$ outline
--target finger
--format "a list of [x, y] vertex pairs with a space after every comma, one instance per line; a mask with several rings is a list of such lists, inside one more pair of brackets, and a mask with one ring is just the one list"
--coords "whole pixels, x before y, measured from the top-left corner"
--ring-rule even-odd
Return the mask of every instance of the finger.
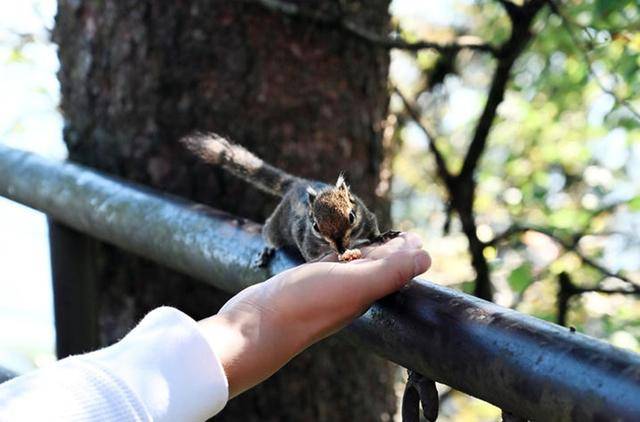
[[327, 254], [318, 260], [318, 262], [339, 262], [338, 255], [334, 252], [332, 252]]
[[338, 255], [335, 253], [330, 253], [319, 259], [317, 262], [339, 262]]
[[[362, 252], [364, 258], [375, 259], [380, 259], [393, 253], [403, 249], [416, 249], [422, 247], [422, 240], [417, 234], [413, 233], [404, 232], [396, 237], [382, 244], [375, 244], [359, 248]], [[317, 261], [322, 262], [338, 262], [338, 256], [334, 253], [329, 253]]]
[[420, 248], [424, 245], [421, 238], [418, 234], [410, 232], [405, 232], [400, 235], [400, 237], [402, 237], [406, 238], [407, 244], [409, 247], [416, 248]]
[[382, 244], [369, 246], [362, 249], [363, 256], [369, 259], [380, 259], [398, 251], [407, 249], [408, 250], [422, 248], [422, 241], [420, 237], [413, 233], [402, 233], [401, 235]]
[[427, 271], [431, 264], [431, 259], [427, 252], [421, 249], [403, 249], [395, 252], [381, 259], [357, 261], [346, 265], [340, 265], [338, 269], [344, 276], [340, 277], [347, 286], [351, 293], [356, 298], [365, 306], [376, 300], [401, 288], [411, 279]]

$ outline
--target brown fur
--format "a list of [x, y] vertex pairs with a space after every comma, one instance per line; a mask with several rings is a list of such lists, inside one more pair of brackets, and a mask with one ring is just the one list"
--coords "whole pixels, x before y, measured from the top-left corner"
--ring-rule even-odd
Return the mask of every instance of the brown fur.
[[230, 142], [224, 138], [214, 133], [204, 133], [196, 132], [180, 139], [181, 143], [194, 154], [207, 163], [221, 166], [226, 170], [240, 178], [245, 180], [263, 191], [273, 195], [282, 197], [292, 184], [302, 180], [268, 164], [241, 146]]
[[350, 201], [348, 191], [343, 189], [335, 188], [331, 188], [320, 193], [312, 205], [312, 214], [318, 223], [321, 234], [329, 239], [333, 242], [348, 247], [349, 243], [349, 239], [348, 235], [351, 231], [351, 225], [349, 221], [349, 215], [353, 208], [354, 204]]
[[[215, 134], [196, 133], [180, 140], [186, 147], [206, 162], [222, 166], [226, 170], [264, 191], [283, 198], [263, 226], [263, 236], [269, 248], [278, 248], [288, 246], [295, 246], [307, 261], [315, 260], [333, 251], [341, 255], [347, 250], [360, 244], [383, 239], [379, 231], [376, 218], [358, 197], [352, 194], [342, 175], [338, 179], [335, 185], [329, 185], [296, 177], [266, 163], [247, 150]], [[261, 264], [265, 264], [264, 259], [271, 254], [264, 253], [261, 259]], [[352, 212], [355, 218], [353, 222], [349, 218]], [[318, 231], [313, 228], [316, 223]]]

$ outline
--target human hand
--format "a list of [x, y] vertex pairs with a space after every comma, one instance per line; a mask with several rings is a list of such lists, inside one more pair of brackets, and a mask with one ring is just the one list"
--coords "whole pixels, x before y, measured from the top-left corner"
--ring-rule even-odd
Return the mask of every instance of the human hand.
[[417, 235], [404, 233], [384, 244], [362, 248], [363, 258], [346, 263], [332, 262], [336, 256], [327, 257], [321, 262], [307, 263], [279, 274], [266, 281], [247, 288], [228, 301], [217, 314], [199, 322], [223, 366], [229, 382], [229, 396], [233, 397], [266, 379], [304, 349], [343, 327], [366, 310], [372, 302], [399, 289], [414, 277], [426, 271], [431, 263], [429, 255], [421, 249], [422, 244]]

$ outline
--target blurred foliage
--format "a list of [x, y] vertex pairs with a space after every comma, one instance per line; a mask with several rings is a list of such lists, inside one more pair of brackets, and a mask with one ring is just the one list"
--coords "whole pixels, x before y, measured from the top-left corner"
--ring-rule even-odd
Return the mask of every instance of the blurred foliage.
[[[59, 87], [56, 75], [58, 65], [56, 49], [49, 38], [57, 3], [51, 0], [27, 0], [18, 2], [0, 1], [0, 120], [0, 143], [34, 152], [54, 158], [63, 158], [67, 154], [61, 138], [63, 122], [57, 107], [59, 102]], [[0, 220], [8, 223], [1, 229], [0, 264], [2, 271], [0, 284], [0, 365], [20, 373], [53, 362], [55, 345], [53, 309], [45, 217], [7, 200], [2, 200], [0, 206]]]
[[[518, 59], [475, 177], [478, 185], [474, 207], [480, 240], [488, 242], [514, 224], [534, 225], [548, 230], [612, 273], [620, 272], [640, 284], [640, 118], [640, 3], [634, 0], [571, 0], [557, 3], [562, 17], [546, 6], [538, 15], [534, 25], [535, 37]], [[393, 51], [390, 77], [395, 85], [416, 103], [422, 114], [422, 123], [436, 131], [436, 140], [453, 172], [459, 169], [484, 103], [496, 62], [489, 54], [462, 51], [442, 77], [443, 58], [434, 51], [409, 52]], [[394, 162], [394, 219], [400, 227], [421, 232], [435, 261], [428, 277], [434, 281], [472, 292], [474, 276], [467, 241], [454, 214], [449, 235], [444, 232], [447, 191], [438, 179], [434, 159], [427, 146], [430, 141], [410, 119], [404, 118], [400, 99], [392, 98], [391, 109], [399, 115], [396, 136], [402, 146]], [[576, 286], [587, 287], [622, 288], [628, 284], [586, 265], [574, 251], [568, 250], [551, 237], [534, 231], [524, 231], [485, 249], [498, 303], [555, 322], [557, 317], [558, 274], [567, 272]], [[635, 295], [586, 293], [571, 298], [567, 322], [581, 331], [640, 353], [640, 309]], [[436, 23], [407, 14], [396, 14], [397, 24], [409, 38], [449, 41], [461, 35], [474, 35], [493, 45], [499, 45], [510, 35], [510, 20], [498, 1], [448, 1], [456, 12], [451, 22]], [[479, 403], [455, 399], [446, 412], [451, 420], [496, 420], [496, 413], [470, 412]]]

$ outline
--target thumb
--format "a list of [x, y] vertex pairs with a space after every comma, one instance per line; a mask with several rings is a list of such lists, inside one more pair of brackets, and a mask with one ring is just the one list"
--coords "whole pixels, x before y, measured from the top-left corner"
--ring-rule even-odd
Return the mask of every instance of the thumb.
[[416, 249], [412, 250], [401, 250], [381, 259], [361, 263], [352, 267], [367, 267], [357, 269], [352, 280], [353, 283], [363, 283], [364, 301], [370, 303], [380, 298], [398, 290], [414, 277], [427, 271], [431, 264], [431, 259], [427, 252], [421, 249]]

